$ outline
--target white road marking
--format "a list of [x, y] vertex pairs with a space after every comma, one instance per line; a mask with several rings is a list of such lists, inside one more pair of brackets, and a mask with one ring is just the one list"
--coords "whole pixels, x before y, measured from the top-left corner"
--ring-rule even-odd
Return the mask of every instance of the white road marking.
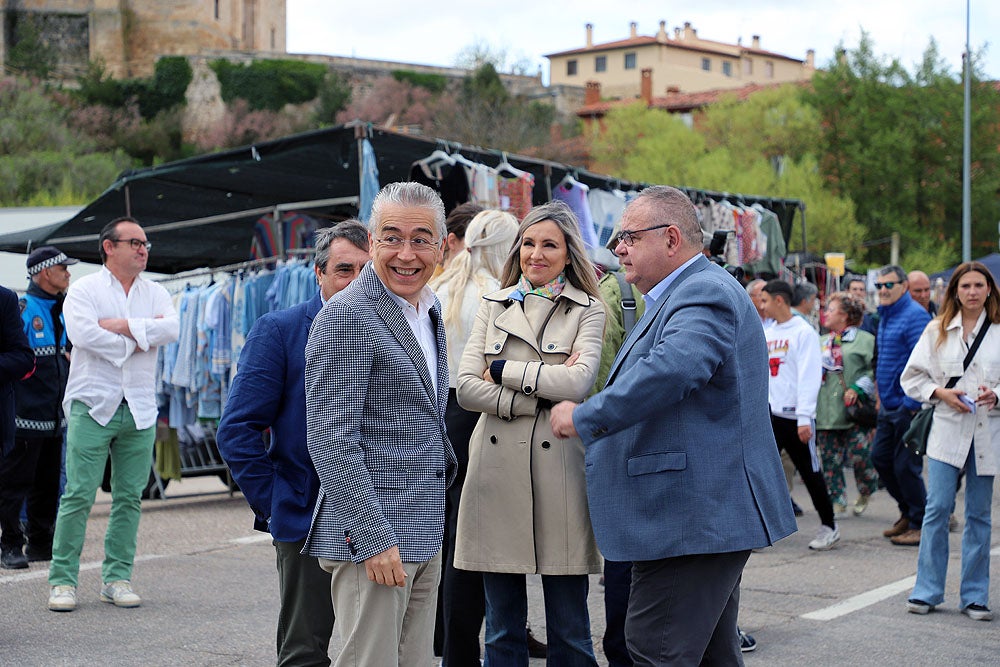
[[852, 597], [825, 608], [802, 615], [801, 618], [825, 621], [837, 618], [877, 603], [904, 591], [910, 590], [914, 586], [916, 577], [912, 576], [907, 578], [897, 581]]
[[268, 541], [269, 543], [274, 538], [269, 534], [263, 533], [259, 533], [254, 535], [231, 539], [229, 542], [235, 544], [251, 544]]
[[[48, 568], [12, 575], [0, 577], [0, 584], [13, 583], [24, 581], [39, 579], [47, 579], [48, 575]], [[164, 555], [153, 554], [136, 556], [134, 560], [135, 563], [159, 559], [165, 557]], [[100, 568], [102, 564], [101, 560], [92, 562], [84, 563], [80, 564], [80, 571], [85, 571]]]

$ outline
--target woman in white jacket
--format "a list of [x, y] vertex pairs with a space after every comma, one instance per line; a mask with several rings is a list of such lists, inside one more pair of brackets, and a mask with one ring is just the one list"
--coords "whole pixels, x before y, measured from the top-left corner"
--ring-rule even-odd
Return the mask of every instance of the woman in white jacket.
[[[1000, 411], [996, 410], [1000, 388], [1000, 295], [991, 272], [978, 261], [962, 264], [952, 273], [938, 318], [930, 321], [913, 351], [900, 379], [904, 392], [913, 399], [936, 406], [927, 446], [927, 500], [919, 550], [917, 580], [906, 607], [910, 613], [926, 614], [943, 602], [948, 556], [948, 520], [954, 509], [960, 471], [965, 468], [965, 525], [963, 534], [960, 603], [961, 612], [975, 620], [991, 621], [993, 615], [988, 606], [992, 495], [994, 478], [1000, 468]], [[975, 356], [963, 372], [963, 359], [983, 326], [989, 327]], [[952, 389], [945, 387], [950, 377], [961, 377]]]

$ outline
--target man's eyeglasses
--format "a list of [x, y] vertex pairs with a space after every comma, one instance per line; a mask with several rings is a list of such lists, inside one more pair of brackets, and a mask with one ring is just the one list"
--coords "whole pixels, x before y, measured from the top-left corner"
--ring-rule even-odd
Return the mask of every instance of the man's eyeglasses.
[[376, 242], [382, 245], [395, 250], [402, 249], [405, 244], [409, 243], [411, 250], [416, 253], [432, 252], [436, 250], [439, 244], [438, 240], [430, 238], [420, 237], [409, 239], [405, 239], [395, 235], [388, 235], [382, 238], [377, 238]]
[[139, 239], [133, 238], [131, 239], [113, 239], [111, 243], [129, 243], [132, 250], [137, 250], [143, 247], [148, 251], [151, 251], [152, 243]]
[[628, 247], [632, 247], [636, 240], [639, 233], [673, 226], [673, 223], [665, 223], [638, 230], [623, 230], [617, 234], [615, 238], [618, 243], [623, 243]]
[[888, 290], [892, 290], [896, 285], [901, 284], [901, 281], [888, 281], [886, 282], [875, 282], [874, 286], [876, 290], [880, 290], [884, 288]]

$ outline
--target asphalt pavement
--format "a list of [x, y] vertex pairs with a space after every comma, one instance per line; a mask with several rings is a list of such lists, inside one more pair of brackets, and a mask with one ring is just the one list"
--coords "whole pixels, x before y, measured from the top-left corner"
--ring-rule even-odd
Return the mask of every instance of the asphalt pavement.
[[[32, 563], [30, 570], [0, 570], [0, 665], [212, 666], [273, 664], [277, 589], [273, 550], [268, 537], [253, 531], [251, 514], [239, 492], [230, 497], [219, 479], [195, 478], [171, 482], [166, 500], [144, 501], [133, 583], [144, 603], [137, 609], [119, 609], [98, 600], [103, 540], [111, 499], [101, 492], [92, 512], [83, 553], [77, 611], [58, 614], [47, 609], [47, 564]], [[904, 607], [916, 569], [917, 549], [893, 546], [880, 533], [898, 517], [894, 504], [883, 490], [875, 495], [865, 515], [841, 519], [841, 541], [829, 552], [810, 552], [807, 547], [819, 523], [803, 487], [799, 484], [792, 494], [805, 511], [796, 534], [751, 556], [743, 579], [740, 625], [758, 639], [758, 650], [745, 655], [746, 665], [907, 665], [1000, 664], [1000, 618], [992, 623], [971, 621], [957, 610], [961, 534], [952, 534], [946, 602], [927, 617], [907, 614]], [[589, 600], [593, 634], [599, 662], [606, 665], [599, 643], [604, 630], [603, 591], [594, 575]], [[529, 621], [537, 636], [544, 638], [545, 627], [539, 578], [529, 577]], [[991, 592], [992, 608], [1000, 613], [1000, 531], [994, 526]], [[1000, 495], [994, 494], [993, 513], [1000, 518]], [[339, 643], [335, 637], [330, 653], [335, 657]], [[960, 495], [956, 511], [961, 518], [963, 504]]]

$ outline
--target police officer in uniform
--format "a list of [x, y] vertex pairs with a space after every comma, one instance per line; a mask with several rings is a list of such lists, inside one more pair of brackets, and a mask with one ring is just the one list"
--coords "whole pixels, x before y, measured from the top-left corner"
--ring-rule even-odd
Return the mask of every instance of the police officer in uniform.
[[[15, 385], [15, 449], [0, 462], [0, 546], [2, 550], [2, 567], [10, 569], [28, 568], [28, 561], [50, 561], [54, 526], [58, 504], [65, 422], [61, 405], [68, 376], [69, 356], [62, 312], [63, 301], [70, 277], [68, 266], [78, 262], [51, 245], [33, 250], [26, 262], [30, 282], [26, 293], [19, 301], [24, 331], [35, 356], [35, 373]], [[26, 533], [22, 533], [19, 517], [25, 498], [27, 502]]]

